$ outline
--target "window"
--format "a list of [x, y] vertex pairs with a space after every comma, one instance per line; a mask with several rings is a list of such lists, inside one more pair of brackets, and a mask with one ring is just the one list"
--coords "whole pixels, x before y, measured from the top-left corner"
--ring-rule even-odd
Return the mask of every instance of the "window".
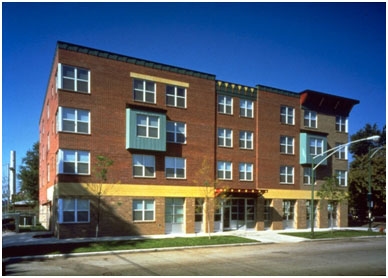
[[339, 185], [342, 186], [346, 187], [347, 185], [347, 171], [343, 170], [337, 170], [335, 171], [336, 173], [336, 177]]
[[239, 147], [242, 149], [253, 149], [253, 132], [247, 131], [240, 131], [239, 142]]
[[154, 156], [146, 155], [133, 155], [133, 176], [136, 177], [155, 177], [155, 158]]
[[285, 124], [294, 125], [294, 108], [292, 107], [285, 106], [281, 106], [280, 114], [281, 116], [281, 123]]
[[156, 219], [154, 217], [155, 213], [155, 204], [154, 200], [148, 199], [144, 199], [146, 200], [133, 200], [133, 221], [152, 221]]
[[294, 171], [294, 167], [288, 166], [281, 166], [280, 169], [280, 183], [289, 184], [293, 184]]
[[134, 79], [134, 100], [137, 101], [152, 103], [156, 103], [156, 86], [154, 82], [144, 80]]
[[253, 164], [251, 163], [240, 163], [239, 166], [239, 179], [242, 181], [252, 181], [253, 179]]
[[313, 128], [317, 128], [317, 113], [315, 111], [311, 111], [307, 110], [304, 113], [304, 126], [306, 127]]
[[185, 175], [186, 171], [186, 161], [184, 158], [174, 157], [166, 157], [165, 160], [165, 169], [166, 177], [169, 178], [178, 178], [183, 179], [187, 176]]
[[182, 108], [186, 108], [186, 89], [181, 87], [167, 85], [166, 88], [166, 103], [168, 106], [172, 106]]
[[233, 134], [232, 130], [228, 129], [220, 128], [218, 128], [218, 146], [225, 147], [232, 147], [232, 134]]
[[310, 138], [310, 154], [313, 156], [315, 156], [323, 153], [324, 149], [324, 141], [323, 139], [315, 138]]
[[90, 222], [90, 204], [89, 200], [85, 199], [58, 199], [58, 223], [86, 223]]
[[285, 136], [281, 136], [280, 139], [280, 152], [284, 154], [293, 154], [294, 152], [294, 139], [293, 137]]
[[179, 143], [183, 144], [186, 143], [186, 124], [181, 122], [176, 122], [168, 121], [167, 124], [167, 140], [168, 142]]
[[59, 107], [58, 114], [58, 131], [69, 132], [81, 133], [90, 134], [90, 112], [87, 110], [68, 108], [63, 107]]
[[348, 132], [348, 119], [345, 117], [340, 116], [336, 116], [336, 131], [343, 132], [345, 133]]
[[245, 117], [253, 118], [253, 101], [247, 100], [240, 100], [240, 116]]
[[154, 138], [159, 138], [159, 117], [155, 116], [150, 116], [141, 114], [137, 114], [137, 136], [141, 137]]
[[165, 203], [166, 201], [165, 208], [165, 217], [166, 223], [184, 224], [184, 198], [166, 198]]
[[232, 163], [230, 162], [220, 161], [218, 162], [217, 163], [217, 169], [218, 175], [217, 175], [219, 179], [227, 180], [231, 180], [232, 178]]
[[[346, 160], [347, 158], [347, 149], [348, 147], [346, 146], [342, 146], [344, 147], [339, 148], [337, 152], [336, 151], [335, 156], [337, 159], [341, 159]], [[345, 143], [336, 143], [336, 147], [337, 147], [344, 144]]]
[[90, 92], [90, 71], [86, 69], [79, 68], [72, 66], [70, 66], [59, 64], [58, 68], [59, 78], [56, 79], [60, 83], [56, 85], [60, 89], [70, 90], [72, 91], [88, 93]]
[[311, 185], [311, 177], [312, 171], [311, 173], [311, 168], [307, 167], [304, 167], [303, 170], [303, 183], [306, 185]]
[[232, 97], [219, 95], [218, 98], [218, 111], [219, 113], [228, 114], [232, 115], [233, 113], [233, 102]]
[[70, 150], [59, 150], [58, 155], [58, 174], [69, 174], [88, 175], [90, 172], [89, 166], [90, 164], [90, 154], [88, 151]]
[[195, 222], [202, 222], [203, 220], [203, 216], [204, 202], [204, 198], [195, 198]]

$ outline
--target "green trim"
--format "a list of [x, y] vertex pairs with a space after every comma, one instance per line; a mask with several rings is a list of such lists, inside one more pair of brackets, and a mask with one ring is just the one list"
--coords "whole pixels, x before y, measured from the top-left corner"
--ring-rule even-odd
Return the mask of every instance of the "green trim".
[[132, 64], [139, 65], [151, 68], [156, 69], [192, 76], [209, 80], [215, 80], [215, 75], [201, 72], [187, 69], [154, 62], [132, 57], [128, 56], [91, 48], [60, 41], [57, 41], [57, 49], [62, 49], [99, 57], [118, 61]]
[[293, 92], [276, 88], [271, 87], [262, 85], [258, 85], [256, 86], [258, 90], [261, 90], [273, 93], [289, 96], [299, 98], [301, 94]]
[[246, 86], [238, 84], [231, 83], [223, 81], [217, 81], [216, 84], [216, 93], [228, 96], [237, 97], [244, 99], [246, 99], [256, 101], [257, 99], [257, 89], [253, 87]]

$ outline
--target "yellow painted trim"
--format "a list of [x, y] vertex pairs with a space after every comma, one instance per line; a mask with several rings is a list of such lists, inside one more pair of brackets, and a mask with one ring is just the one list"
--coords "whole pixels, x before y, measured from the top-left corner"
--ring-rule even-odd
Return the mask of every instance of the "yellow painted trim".
[[145, 185], [123, 184], [102, 184], [68, 183], [59, 183], [57, 186], [57, 191], [59, 196], [87, 196], [96, 195], [99, 191], [105, 196], [120, 196], [143, 197], [200, 197], [213, 196], [214, 192], [213, 190], [206, 187], [198, 186], [182, 186], [160, 185]]
[[[311, 191], [305, 190], [288, 190], [272, 189], [268, 189], [268, 192], [264, 193], [263, 195], [265, 199], [303, 199], [310, 200], [311, 198]], [[314, 198], [315, 199], [319, 199], [315, 191]]]
[[189, 87], [189, 83], [163, 78], [158, 77], [149, 75], [140, 74], [138, 73], [130, 72], [130, 77], [142, 79], [162, 83], [184, 87], [188, 88]]

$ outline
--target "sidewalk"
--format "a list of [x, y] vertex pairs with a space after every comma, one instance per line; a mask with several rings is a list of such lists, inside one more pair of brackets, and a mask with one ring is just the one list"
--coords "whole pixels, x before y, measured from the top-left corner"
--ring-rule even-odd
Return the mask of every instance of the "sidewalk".
[[[151, 235], [147, 236], [131, 236], [115, 237], [83, 238], [59, 239], [53, 236], [48, 232], [36, 232], [20, 233], [8, 232], [2, 234], [2, 247], [30, 245], [51, 244], [57, 244], [75, 242], [88, 242], [103, 241], [126, 240], [137, 240], [147, 238], [162, 238], [185, 237], [208, 236], [208, 233], [186, 234]], [[277, 243], [296, 242], [309, 241], [310, 239], [285, 235], [281, 234], [287, 232], [307, 232], [311, 229], [288, 229], [286, 230], [267, 230], [263, 231], [245, 230], [228, 231], [224, 232], [211, 233], [211, 236], [217, 236], [230, 235], [248, 238], [263, 243]], [[366, 230], [368, 229], [365, 227], [352, 227], [345, 229]], [[320, 229], [315, 228], [314, 231], [328, 231], [328, 228]], [[374, 231], [378, 231], [378, 228], [373, 228]]]

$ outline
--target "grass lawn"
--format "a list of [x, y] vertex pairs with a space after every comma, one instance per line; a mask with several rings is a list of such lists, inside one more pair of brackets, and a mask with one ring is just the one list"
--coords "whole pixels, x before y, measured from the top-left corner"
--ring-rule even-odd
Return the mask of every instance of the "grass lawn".
[[[336, 238], [343, 237], [351, 237], [366, 236], [370, 236], [385, 235], [385, 233], [375, 232], [371, 231], [353, 230], [328, 230], [326, 231], [314, 231], [314, 239]], [[308, 232], [300, 232], [280, 233], [284, 235], [297, 236], [295, 237], [311, 238], [311, 233], [310, 231]]]
[[56, 254], [63, 254], [89, 252], [114, 251], [119, 250], [150, 249], [170, 247], [193, 246], [199, 246], [225, 244], [232, 244], [258, 242], [257, 241], [245, 238], [234, 236], [212, 236], [211, 238], [203, 236], [205, 237], [183, 237], [160, 239], [149, 239], [117, 241], [88, 242], [76, 243], [47, 244], [36, 246], [37, 245], [25, 246], [4, 247], [2, 251], [3, 258], [9, 257], [26, 256]]

